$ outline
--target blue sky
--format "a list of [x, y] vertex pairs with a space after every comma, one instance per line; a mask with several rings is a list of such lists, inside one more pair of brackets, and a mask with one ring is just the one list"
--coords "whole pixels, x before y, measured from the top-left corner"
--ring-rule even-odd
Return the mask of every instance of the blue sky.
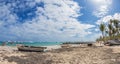
[[0, 35], [0, 41], [5, 41], [9, 40], [14, 41], [47, 41], [51, 42], [55, 41], [59, 42], [70, 41], [95, 41], [96, 37], [97, 39], [101, 34], [98, 27], [101, 22], [107, 23], [110, 19], [116, 19], [120, 20], [120, 8], [119, 4], [120, 0], [0, 0]]

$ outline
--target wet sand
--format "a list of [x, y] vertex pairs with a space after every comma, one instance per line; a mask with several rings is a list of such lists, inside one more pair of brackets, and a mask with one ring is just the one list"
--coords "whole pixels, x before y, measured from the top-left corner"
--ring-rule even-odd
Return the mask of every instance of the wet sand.
[[93, 47], [74, 47], [68, 48], [52, 49], [51, 51], [41, 52], [25, 52], [17, 51], [17, 48], [16, 47], [0, 46], [0, 64], [120, 64], [120, 46], [110, 46], [112, 47], [107, 46], [99, 47], [101, 46]]

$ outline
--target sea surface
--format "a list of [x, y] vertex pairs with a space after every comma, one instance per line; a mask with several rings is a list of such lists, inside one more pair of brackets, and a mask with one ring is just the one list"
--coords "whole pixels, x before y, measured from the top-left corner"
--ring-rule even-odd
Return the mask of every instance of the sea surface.
[[[46, 46], [59, 45], [63, 43], [61, 42], [5, 42], [5, 45], [10, 46], [16, 46], [18, 44], [22, 44], [28, 46]], [[4, 42], [0, 42], [0, 45], [4, 44], [2, 43]]]

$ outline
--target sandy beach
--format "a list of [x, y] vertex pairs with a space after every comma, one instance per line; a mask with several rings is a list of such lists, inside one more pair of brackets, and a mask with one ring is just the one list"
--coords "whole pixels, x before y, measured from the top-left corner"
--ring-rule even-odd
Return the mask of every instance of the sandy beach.
[[[48, 49], [52, 51], [40, 52], [24, 52], [18, 51], [16, 47], [2, 46], [0, 46], [0, 64], [120, 64], [120, 46], [107, 46], [99, 47], [101, 46], [93, 47], [77, 47], [65, 48], [61, 48], [58, 46], [48, 46]], [[57, 49], [54, 49], [55, 48]]]

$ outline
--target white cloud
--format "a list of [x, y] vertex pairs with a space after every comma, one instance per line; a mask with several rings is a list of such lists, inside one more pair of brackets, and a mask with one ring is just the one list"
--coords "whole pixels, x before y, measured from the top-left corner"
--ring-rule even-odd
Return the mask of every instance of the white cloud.
[[94, 30], [97, 32], [100, 30], [97, 28]]
[[113, 15], [109, 15], [102, 18], [97, 21], [96, 24], [98, 24], [98, 25], [103, 22], [105, 23], [109, 22], [110, 19], [115, 19], [120, 20], [120, 13], [116, 13]]
[[92, 0], [95, 2], [92, 4], [96, 4], [93, 6], [96, 6], [94, 12], [93, 10], [93, 15], [95, 15], [97, 17], [103, 17], [109, 13], [109, 10], [112, 4], [112, 0], [95, 0], [97, 1]]
[[[72, 1], [74, 0], [33, 0], [35, 1], [30, 1], [34, 3], [26, 3], [31, 6], [35, 6], [36, 5], [34, 4], [42, 1], [44, 4], [44, 8], [39, 6], [37, 6], [37, 9], [35, 13], [36, 15], [36, 17], [31, 20], [25, 20], [25, 22], [23, 23], [19, 23], [19, 20], [16, 20], [17, 16], [15, 14], [11, 14], [11, 10], [7, 9], [4, 11], [8, 11], [8, 13], [4, 12], [3, 12], [6, 16], [10, 17], [10, 18], [6, 20], [9, 21], [11, 23], [16, 23], [8, 27], [0, 26], [1, 30], [0, 32], [4, 38], [5, 39], [21, 40], [25, 40], [42, 41], [76, 41], [80, 40], [80, 36], [81, 38], [85, 38], [87, 34], [88, 35], [92, 33], [88, 30], [96, 26], [88, 24], [83, 24], [81, 23], [76, 19], [77, 17], [83, 15], [79, 12], [81, 8], [76, 2]], [[22, 3], [20, 7], [25, 8], [25, 6]], [[13, 19], [11, 20], [15, 19], [14, 22], [9, 20]], [[2, 22], [5, 24], [6, 24], [6, 22]], [[1, 32], [4, 31], [4, 33]], [[7, 7], [10, 8], [12, 7]], [[1, 22], [0, 24], [1, 26]]]
[[92, 13], [97, 17], [101, 17], [105, 16], [108, 12], [109, 11], [107, 6], [105, 5], [101, 6], [99, 7], [101, 8], [99, 8]]
[[0, 6], [0, 10], [1, 8], [0, 13], [0, 25], [7, 25], [15, 23], [17, 18], [16, 15], [11, 13], [8, 6], [4, 5], [2, 6]]

